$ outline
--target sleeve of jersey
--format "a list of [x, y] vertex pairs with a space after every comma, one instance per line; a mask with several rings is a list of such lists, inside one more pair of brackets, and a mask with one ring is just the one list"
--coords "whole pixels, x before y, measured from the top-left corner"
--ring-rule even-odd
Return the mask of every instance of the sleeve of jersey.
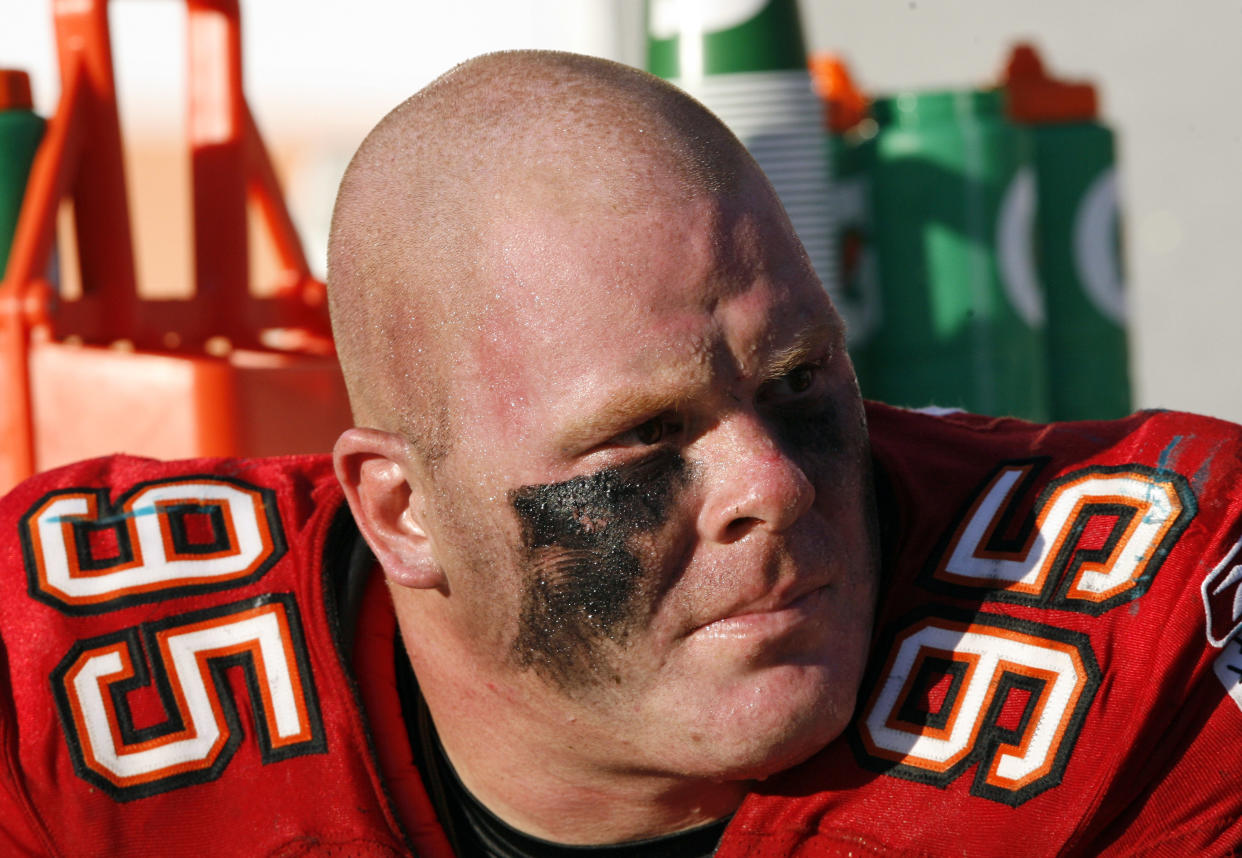
[[[1197, 595], [1201, 601], [1200, 626], [1184, 639], [1187, 651], [1201, 653], [1193, 668], [1184, 660], [1185, 673], [1195, 678], [1183, 693], [1179, 678], [1152, 670], [1151, 681], [1162, 688], [1150, 724], [1133, 750], [1130, 767], [1119, 774], [1118, 783], [1131, 782], [1145, 787], [1118, 816], [1089, 852], [1111, 855], [1176, 856], [1221, 856], [1242, 854], [1242, 632], [1238, 628], [1242, 615], [1242, 541], [1236, 508], [1231, 510], [1227, 541], [1205, 551], [1205, 571], [1198, 579], [1199, 593], [1187, 593], [1186, 603]], [[1177, 622], [1171, 621], [1165, 647], [1175, 648]]]
[[20, 784], [20, 767], [18, 761], [18, 732], [8, 667], [8, 652], [0, 641], [0, 656], [3, 660], [3, 672], [0, 676], [0, 768], [0, 854], [14, 856], [31, 856], [52, 854], [52, 849], [43, 836], [42, 828]]
[[[1183, 711], [1182, 735], [1169, 735], [1152, 750], [1153, 760], [1147, 771], [1137, 773], [1138, 779], [1151, 785], [1150, 791], [1135, 801], [1088, 852], [1101, 855], [1152, 856], [1233, 856], [1242, 852], [1242, 789], [1238, 788], [1242, 769], [1242, 717], [1239, 712], [1242, 696], [1234, 673], [1232, 694], [1224, 697], [1209, 688], [1199, 696], [1198, 705]], [[1233, 645], [1231, 655], [1238, 668], [1242, 670], [1241, 646]]]
[[117, 455], [36, 474], [0, 500], [0, 855], [294, 855], [327, 853], [366, 856], [401, 855], [407, 848], [386, 799], [340, 654], [324, 590], [324, 543], [340, 499], [327, 456], [255, 460], [189, 460], [170, 464]]
[[[1236, 426], [1224, 431], [1217, 421], [1189, 422], [1163, 449], [1173, 451], [1166, 464], [1188, 475], [1198, 503], [1196, 517], [1169, 555], [1149, 597], [1131, 604], [1130, 614], [1137, 619], [1161, 595], [1167, 596], [1145, 634], [1118, 638], [1106, 656], [1113, 679], [1100, 692], [1105, 699], [1137, 676], [1150, 690], [1130, 714], [1137, 726], [1113, 720], [1118, 732], [1128, 731], [1126, 760], [1112, 779], [1111, 797], [1104, 797], [1099, 818], [1110, 820], [1082, 854], [1153, 856], [1218, 856], [1242, 854], [1242, 662], [1242, 463]], [[1207, 452], [1182, 463], [1173, 458], [1180, 447], [1198, 444]]]
[[[20, 723], [18, 699], [27, 695], [13, 674], [21, 668], [12, 662], [23, 660], [23, 644], [38, 639], [25, 627], [0, 621], [0, 854], [19, 856], [56, 854], [27, 790], [29, 779], [40, 774], [26, 771], [21, 761], [21, 749], [32, 742], [32, 738]], [[20, 605], [23, 595], [21, 548], [12, 523], [15, 518], [13, 496], [0, 497], [0, 531], [5, 535], [0, 541], [0, 596], [6, 605]]]

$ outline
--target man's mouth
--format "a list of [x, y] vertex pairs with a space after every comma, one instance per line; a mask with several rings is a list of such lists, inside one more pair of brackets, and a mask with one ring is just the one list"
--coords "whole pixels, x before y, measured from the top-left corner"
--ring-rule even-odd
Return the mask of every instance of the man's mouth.
[[787, 600], [769, 599], [732, 609], [723, 616], [699, 626], [691, 632], [691, 637], [699, 639], [743, 640], [781, 636], [815, 621], [823, 615], [824, 602], [829, 592], [829, 585], [823, 584]]

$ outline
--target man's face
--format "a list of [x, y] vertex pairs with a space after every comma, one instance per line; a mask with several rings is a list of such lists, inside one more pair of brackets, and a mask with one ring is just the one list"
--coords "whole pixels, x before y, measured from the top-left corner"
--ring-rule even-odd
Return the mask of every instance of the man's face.
[[488, 281], [495, 284], [461, 328], [467, 353], [450, 381], [453, 446], [438, 468], [428, 520], [436, 555], [449, 581], [445, 623], [483, 681], [514, 705], [560, 723], [585, 757], [604, 767], [732, 779], [766, 776], [806, 757], [840, 733], [851, 714], [865, 659], [875, 595], [876, 568], [867, 445], [861, 405], [837, 318], [777, 206], [759, 189], [748, 195], [667, 202], [620, 214], [584, 201], [532, 199], [503, 207], [481, 249]]

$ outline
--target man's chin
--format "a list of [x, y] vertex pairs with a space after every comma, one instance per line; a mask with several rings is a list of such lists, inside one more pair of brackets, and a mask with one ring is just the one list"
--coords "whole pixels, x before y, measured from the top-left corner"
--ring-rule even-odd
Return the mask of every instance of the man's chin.
[[720, 777], [727, 780], [761, 781], [787, 770], [809, 759], [819, 752], [842, 733], [845, 725], [841, 727], [805, 735], [763, 748], [758, 748], [745, 759], [737, 759]]
[[845, 729], [852, 715], [854, 704], [854, 694], [842, 694], [838, 688], [837, 693], [812, 695], [799, 699], [769, 699], [730, 718], [726, 716], [716, 719], [696, 737], [695, 745], [700, 751], [701, 775], [720, 780], [762, 780], [809, 759], [838, 737]]

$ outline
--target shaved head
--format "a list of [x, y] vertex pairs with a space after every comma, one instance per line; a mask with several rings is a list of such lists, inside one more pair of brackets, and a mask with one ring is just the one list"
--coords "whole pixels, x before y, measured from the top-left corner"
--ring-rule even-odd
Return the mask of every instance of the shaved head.
[[357, 421], [334, 445], [334, 465], [355, 522], [384, 571], [404, 645], [442, 744], [463, 785], [499, 817], [528, 834], [566, 843], [616, 843], [688, 828], [733, 812], [752, 778], [767, 777], [818, 751], [848, 725], [865, 665], [877, 576], [865, 420], [840, 321], [772, 187], [735, 137], [708, 110], [668, 83], [621, 64], [562, 53], [518, 52], [482, 56], [449, 72], [388, 115], [362, 144], [341, 185], [328, 253], [334, 330]]
[[388, 114], [363, 142], [345, 174], [335, 207], [329, 244], [328, 277], [334, 333], [357, 424], [406, 436], [426, 461], [443, 457], [453, 442], [452, 402], [464, 362], [463, 341], [486, 326], [499, 260], [489, 239], [496, 224], [514, 212], [545, 209], [564, 217], [622, 217], [660, 200], [687, 200], [706, 195], [732, 197], [742, 184], [766, 183], [743, 147], [713, 115], [675, 87], [636, 69], [596, 58], [556, 52], [517, 51], [485, 55], [454, 68]]

